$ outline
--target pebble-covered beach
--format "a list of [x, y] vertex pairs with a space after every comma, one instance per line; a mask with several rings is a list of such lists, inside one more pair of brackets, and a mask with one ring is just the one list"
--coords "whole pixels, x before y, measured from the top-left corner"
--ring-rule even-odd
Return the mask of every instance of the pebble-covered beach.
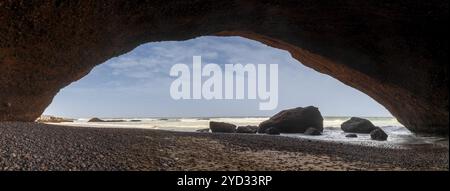
[[448, 164], [449, 148], [441, 145], [414, 145], [400, 149], [375, 147], [278, 136], [262, 135], [180, 132], [139, 129], [99, 128], [58, 126], [38, 123], [4, 122], [0, 124], [0, 170], [443, 170], [448, 171]]

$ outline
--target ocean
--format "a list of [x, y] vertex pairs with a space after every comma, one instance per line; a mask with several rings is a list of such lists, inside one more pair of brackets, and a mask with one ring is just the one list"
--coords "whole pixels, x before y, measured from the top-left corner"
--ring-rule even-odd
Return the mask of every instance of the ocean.
[[[370, 135], [366, 134], [358, 134], [358, 138], [349, 138], [345, 137], [346, 134], [340, 129], [340, 125], [351, 117], [324, 117], [324, 133], [320, 136], [311, 136], [300, 134], [282, 134], [281, 136], [295, 137], [300, 138], [349, 143], [360, 144], [371, 146], [377, 146], [396, 147], [408, 145], [427, 144], [432, 144], [442, 140], [441, 138], [433, 137], [417, 137], [394, 118], [392, 117], [365, 117], [375, 125], [383, 129], [389, 136], [387, 141], [375, 141], [370, 139]], [[268, 117], [213, 117], [211, 118], [108, 118], [102, 118], [105, 120], [123, 120], [126, 122], [104, 122], [96, 123], [88, 122], [89, 119], [78, 119], [70, 123], [60, 123], [60, 125], [79, 126], [83, 127], [114, 128], [133, 128], [152, 129], [187, 132], [194, 132], [199, 129], [209, 128], [209, 121], [228, 122], [239, 126], [252, 125], [257, 125], [263, 121], [268, 119]]]

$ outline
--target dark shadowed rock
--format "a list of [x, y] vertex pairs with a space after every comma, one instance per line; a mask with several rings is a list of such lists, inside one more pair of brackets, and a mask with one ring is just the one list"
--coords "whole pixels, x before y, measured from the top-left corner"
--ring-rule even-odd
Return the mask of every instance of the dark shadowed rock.
[[272, 127], [270, 127], [266, 129], [265, 132], [266, 134], [273, 135], [280, 135], [280, 132], [278, 128]]
[[278, 129], [282, 133], [304, 133], [308, 128], [312, 127], [316, 129], [321, 132], [323, 131], [323, 117], [317, 107], [309, 106], [304, 108], [300, 107], [292, 109], [284, 110], [271, 117], [271, 118], [261, 123], [258, 130], [259, 133], [263, 133], [270, 127], [274, 127]]
[[377, 128], [370, 133], [371, 139], [380, 141], [384, 141], [387, 140], [388, 136], [381, 128]]
[[314, 136], [321, 135], [321, 131], [320, 131], [315, 128], [309, 128], [303, 133], [306, 135], [310, 135]]
[[219, 132], [220, 133], [235, 133], [236, 131], [236, 125], [228, 123], [222, 122], [218, 122], [210, 121], [210, 128], [213, 133]]
[[204, 128], [206, 129], [200, 129], [196, 130], [196, 132], [207, 133], [211, 130], [208, 128]]
[[356, 117], [352, 117], [352, 118], [348, 120], [341, 124], [341, 128], [344, 132], [355, 133], [363, 133], [367, 134], [376, 129], [377, 127], [372, 124], [369, 120], [361, 118]]
[[89, 122], [106, 122], [106, 121], [99, 118], [91, 118], [91, 119], [87, 121]]
[[246, 133], [255, 134], [257, 132], [258, 128], [258, 126], [238, 126], [236, 130], [236, 133]]
[[355, 134], [351, 133], [353, 134], [348, 134], [344, 137], [351, 138], [357, 138], [358, 137], [357, 134]]

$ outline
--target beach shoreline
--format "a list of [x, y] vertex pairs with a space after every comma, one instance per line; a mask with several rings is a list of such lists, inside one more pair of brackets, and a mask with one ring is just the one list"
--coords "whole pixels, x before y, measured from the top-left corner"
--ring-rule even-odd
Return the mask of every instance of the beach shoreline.
[[440, 170], [448, 171], [448, 147], [436, 144], [412, 145], [401, 149], [373, 147], [361, 145], [339, 143], [281, 136], [236, 134], [181, 132], [145, 129], [98, 128], [65, 126], [36, 123], [10, 122], [1, 122], [0, 127], [0, 170], [133, 170], [155, 170], [159, 171], [172, 170], [316, 170]]

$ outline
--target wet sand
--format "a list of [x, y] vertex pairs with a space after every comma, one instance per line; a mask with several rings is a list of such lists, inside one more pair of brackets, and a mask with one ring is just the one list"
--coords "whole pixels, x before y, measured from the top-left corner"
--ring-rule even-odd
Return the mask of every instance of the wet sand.
[[6, 122], [0, 124], [0, 170], [443, 170], [448, 171], [448, 162], [449, 148], [441, 145], [412, 145], [401, 149], [374, 147], [277, 136], [263, 135], [231, 134], [221, 134], [162, 131], [158, 130], [134, 129], [71, 127], [34, 123]]

